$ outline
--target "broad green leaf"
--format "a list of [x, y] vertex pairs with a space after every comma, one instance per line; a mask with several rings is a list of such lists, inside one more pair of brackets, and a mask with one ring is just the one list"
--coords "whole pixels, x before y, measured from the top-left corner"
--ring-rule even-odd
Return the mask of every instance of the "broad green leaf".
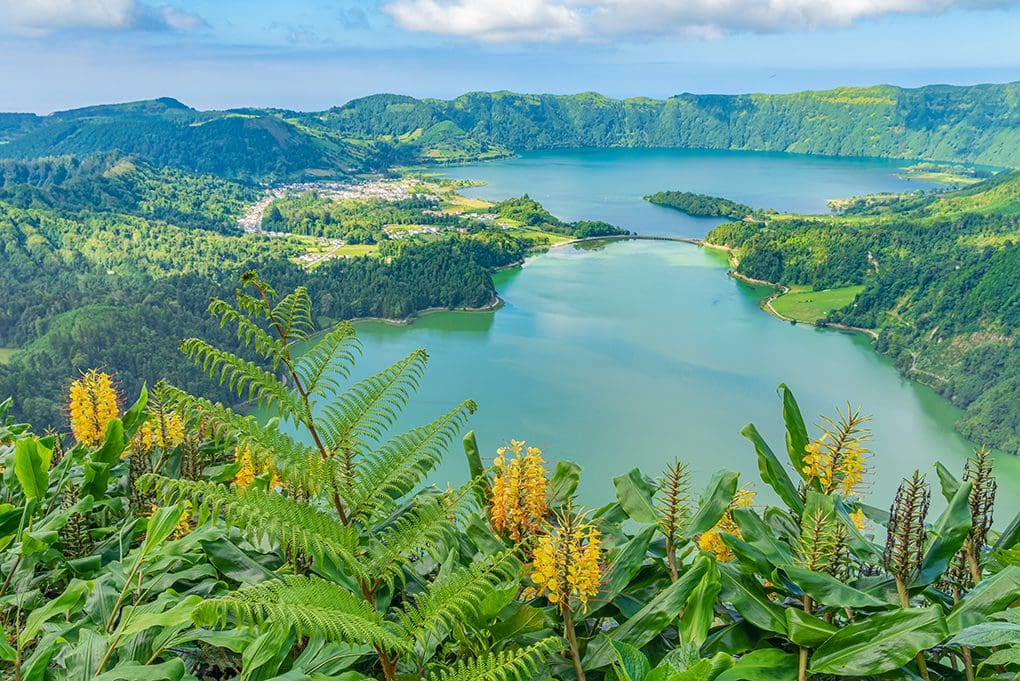
[[658, 516], [654, 507], [654, 488], [644, 477], [638, 468], [634, 468], [628, 474], [613, 478], [617, 499], [620, 505], [630, 518], [640, 523], [647, 524], [657, 523]]
[[759, 472], [763, 481], [773, 488], [782, 501], [793, 511], [798, 514], [803, 511], [803, 503], [797, 489], [790, 478], [786, 470], [768, 445], [759, 433], [754, 425], [749, 423], [739, 433], [752, 443], [756, 452]]
[[146, 554], [168, 537], [174, 530], [183, 512], [183, 507], [179, 504], [166, 506], [155, 509], [148, 520], [145, 538], [141, 548], [142, 552]]
[[905, 665], [921, 651], [937, 646], [948, 637], [948, 631], [940, 607], [934, 606], [927, 608], [913, 608], [878, 614], [845, 627], [830, 638], [816, 650], [811, 660], [810, 671], [815, 674], [832, 674], [846, 676], [867, 676], [891, 671]]
[[721, 673], [733, 667], [735, 662], [732, 656], [723, 653], [719, 653], [710, 659], [702, 659], [687, 669], [664, 678], [668, 681], [712, 681], [718, 678]]
[[612, 550], [608, 558], [609, 569], [601, 587], [599, 601], [610, 601], [629, 584], [632, 579], [637, 575], [645, 561], [650, 544], [657, 530], [656, 526], [650, 525], [644, 528], [624, 544]]
[[0, 628], [0, 661], [12, 662], [17, 659], [17, 652], [7, 641], [6, 632]]
[[889, 608], [891, 604], [845, 584], [826, 573], [816, 572], [795, 565], [788, 565], [781, 568], [791, 581], [812, 597], [815, 601], [831, 607], [862, 609], [867, 608]]
[[150, 665], [133, 662], [119, 665], [114, 669], [107, 671], [96, 677], [94, 681], [180, 681], [184, 678], [185, 670], [183, 660], [176, 658], [163, 663]]
[[613, 664], [620, 681], [643, 681], [650, 670], [650, 665], [646, 656], [637, 648], [621, 641], [611, 640], [610, 642], [614, 650], [615, 658]]
[[172, 607], [162, 612], [145, 612], [146, 606], [133, 607], [129, 606], [124, 608], [117, 631], [121, 636], [127, 636], [144, 630], [150, 627], [157, 626], [169, 628], [178, 627], [192, 621], [192, 612], [198, 604], [202, 602], [202, 598], [196, 595], [191, 595], [185, 597]]
[[997, 621], [991, 621], [968, 627], [960, 632], [950, 640], [950, 644], [969, 647], [989, 647], [1007, 645], [1020, 645], [1020, 624]]
[[932, 532], [934, 537], [924, 556], [921, 568], [909, 587], [914, 588], [924, 587], [936, 581], [948, 567], [953, 558], [958, 552], [969, 534], [971, 526], [971, 515], [969, 498], [973, 485], [968, 482], [959, 486], [947, 507], [936, 522]]
[[798, 658], [796, 654], [784, 652], [778, 649], [768, 648], [752, 651], [740, 657], [730, 669], [715, 677], [715, 681], [795, 681], [797, 677]]
[[757, 580], [743, 573], [737, 566], [727, 563], [718, 564], [722, 585], [721, 600], [729, 603], [748, 621], [760, 629], [785, 635], [787, 630], [785, 614], [782, 607], [770, 600]]
[[225, 537], [220, 537], [211, 541], [200, 540], [199, 542], [213, 566], [228, 578], [243, 584], [255, 584], [278, 576], [254, 560]]
[[264, 667], [266, 672], [261, 678], [275, 675], [278, 671], [279, 666], [289, 653], [295, 639], [292, 627], [271, 623], [262, 633], [245, 648], [242, 654], [242, 671], [240, 681], [249, 681], [255, 673]]
[[513, 615], [486, 628], [492, 637], [494, 644], [514, 639], [522, 635], [538, 631], [545, 627], [545, 616], [542, 610], [528, 605], [520, 605]]
[[718, 470], [713, 475], [706, 487], [700, 495], [697, 512], [691, 519], [684, 531], [684, 536], [691, 537], [703, 533], [715, 526], [735, 497], [737, 489], [739, 474], [728, 470]]
[[65, 615], [70, 611], [78, 609], [85, 600], [88, 590], [86, 582], [79, 580], [72, 580], [62, 594], [56, 598], [33, 610], [26, 619], [24, 627], [19, 636], [20, 643], [24, 647], [36, 637], [44, 624], [55, 617]]
[[122, 419], [122, 423], [125, 433], [126, 440], [130, 440], [142, 423], [147, 403], [148, 393], [147, 386], [143, 383], [140, 392], [138, 400], [126, 411]]
[[1020, 512], [1013, 519], [1005, 530], [1001, 533], [993, 546], [994, 550], [1007, 550], [1020, 543]]
[[999, 665], [1020, 665], [1020, 646], [1017, 646], [1000, 650], [989, 655], [979, 667], [979, 671], [987, 667], [993, 667]]
[[771, 577], [775, 567], [768, 557], [755, 546], [734, 535], [724, 532], [719, 532], [719, 539], [731, 550], [743, 566], [764, 577]]
[[745, 508], [741, 509], [732, 509], [731, 513], [735, 523], [740, 530], [742, 539], [762, 552], [774, 566], [793, 563], [793, 556], [789, 545], [778, 540], [773, 532], [758, 515], [754, 510]]
[[[636, 647], [641, 648], [676, 620], [687, 600], [707, 571], [709, 562], [713, 559], [706, 556], [700, 556], [677, 581], [658, 593], [653, 599], [625, 622], [611, 631], [612, 640], [622, 641]], [[584, 659], [585, 667], [592, 669], [600, 668], [611, 663], [613, 659], [613, 650], [610, 637], [602, 637], [600, 641], [591, 645]]]
[[548, 493], [550, 502], [553, 507], [565, 505], [573, 496], [579, 483], [581, 471], [581, 467], [572, 461], [560, 460], [557, 465], [550, 480]]
[[959, 480], [940, 462], [935, 462], [935, 470], [940, 481], [941, 491], [947, 502], [951, 502], [957, 491], [960, 485]]
[[110, 464], [116, 463], [120, 458], [128, 444], [123, 423], [119, 418], [113, 418], [107, 425], [103, 444], [100, 448], [91, 454], [91, 459], [95, 461]]
[[783, 401], [783, 417], [786, 428], [786, 442], [788, 454], [793, 467], [801, 477], [806, 479], [806, 475], [803, 471], [803, 460], [806, 453], [805, 449], [809, 442], [806, 426], [799, 407], [791, 390], [784, 384], [780, 384], [779, 388]]
[[474, 489], [475, 496], [480, 506], [484, 508], [488, 503], [488, 482], [482, 462], [479, 449], [474, 431], [469, 431], [463, 438], [463, 445], [468, 465], [470, 479], [476, 481], [476, 486]]
[[990, 615], [1004, 610], [1020, 598], [1020, 567], [1010, 565], [994, 575], [985, 578], [955, 606], [946, 619], [950, 633], [955, 634], [967, 627], [981, 623]]
[[14, 456], [14, 469], [15, 475], [21, 486], [26, 499], [32, 501], [42, 498], [46, 493], [48, 486], [49, 466], [53, 451], [42, 446], [36, 438], [25, 437], [16, 441]]
[[788, 631], [788, 638], [797, 645], [810, 648], [816, 648], [838, 631], [837, 627], [822, 619], [794, 607], [786, 608]]
[[687, 600], [678, 628], [679, 637], [682, 642], [695, 644], [699, 647], [704, 643], [715, 617], [714, 606], [721, 589], [721, 583], [718, 569], [714, 561], [709, 564], [706, 572]]

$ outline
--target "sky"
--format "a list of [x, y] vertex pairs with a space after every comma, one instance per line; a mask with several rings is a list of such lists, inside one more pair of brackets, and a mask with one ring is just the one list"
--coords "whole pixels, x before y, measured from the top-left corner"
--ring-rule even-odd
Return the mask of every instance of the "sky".
[[646, 96], [659, 98], [681, 93], [780, 92], [882, 83], [912, 87], [933, 83], [961, 84], [1020, 81], [1020, 0], [123, 0], [0, 0], [0, 110], [44, 113], [87, 105], [171, 96], [199, 109], [264, 106], [317, 111], [378, 91], [447, 99], [472, 90], [566, 93], [596, 91], [614, 97]]

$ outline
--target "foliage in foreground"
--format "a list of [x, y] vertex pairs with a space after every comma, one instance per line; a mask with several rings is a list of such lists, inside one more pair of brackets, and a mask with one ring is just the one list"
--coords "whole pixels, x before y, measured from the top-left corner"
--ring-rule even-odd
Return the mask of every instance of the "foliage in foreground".
[[372, 377], [350, 382], [359, 344], [350, 325], [340, 324], [298, 357], [295, 349], [311, 343], [311, 300], [303, 288], [284, 296], [250, 274], [232, 303], [215, 299], [209, 308], [248, 347], [252, 362], [193, 338], [181, 344], [185, 353], [235, 392], [280, 414], [267, 423], [161, 384], [123, 412], [109, 377], [92, 372], [75, 381], [69, 406], [75, 446], [6, 419], [10, 400], [0, 405], [0, 506], [2, 669], [13, 679], [290, 679], [625, 679], [630, 681], [831, 678], [1015, 678], [1020, 670], [1020, 517], [998, 534], [991, 529], [996, 489], [991, 456], [979, 450], [960, 476], [936, 465], [945, 511], [931, 514], [931, 486], [920, 472], [904, 482], [888, 512], [863, 504], [860, 493], [871, 465], [866, 418], [849, 408], [810, 435], [791, 392], [780, 386], [787, 445], [781, 459], [750, 424], [741, 432], [753, 446], [762, 480], [782, 503], [761, 507], [733, 471], [718, 471], [694, 500], [686, 465], [677, 460], [654, 481], [636, 469], [615, 479], [616, 500], [598, 509], [579, 509], [572, 499], [581, 469], [563, 460], [550, 473], [541, 451], [514, 440], [486, 470], [471, 434], [463, 440], [472, 480], [462, 488], [441, 490], [423, 485], [475, 407], [466, 400], [427, 424], [393, 436], [388, 433], [423, 376], [427, 355], [419, 350]]

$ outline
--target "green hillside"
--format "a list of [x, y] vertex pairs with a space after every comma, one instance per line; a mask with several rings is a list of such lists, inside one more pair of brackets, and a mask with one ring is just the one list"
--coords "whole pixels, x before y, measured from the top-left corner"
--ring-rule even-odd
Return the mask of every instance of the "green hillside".
[[1020, 216], [1015, 203], [1020, 192], [1020, 172], [1008, 172], [970, 188], [946, 193], [925, 193], [852, 202], [844, 214], [830, 217], [806, 216], [775, 216], [761, 222], [742, 222], [719, 226], [708, 235], [709, 242], [733, 248], [739, 274], [792, 286], [808, 286], [817, 291], [852, 286], [864, 286], [850, 305], [834, 311], [820, 321], [872, 329], [878, 333], [877, 349], [891, 356], [904, 374], [930, 385], [967, 412], [957, 426], [966, 437], [1012, 452], [1020, 452], [1020, 404], [1016, 399], [1020, 383]]
[[61, 155], [86, 155], [98, 152], [116, 151], [135, 156], [158, 166], [171, 166], [193, 172], [244, 180], [271, 180], [305, 176], [314, 177], [341, 177], [361, 169], [366, 155], [365, 151], [323, 131], [314, 131], [272, 112], [199, 112], [171, 99], [92, 107], [56, 113], [20, 127], [21, 134], [9, 129], [7, 143], [0, 146], [0, 157], [23, 159]]
[[472, 92], [448, 101], [384, 94], [358, 99], [327, 111], [306, 113], [254, 108], [202, 113], [170, 98], [83, 108], [40, 117], [27, 114], [0, 114], [0, 157], [25, 158], [118, 150], [155, 164], [234, 179], [268, 181], [309, 177], [333, 177], [405, 163], [438, 163], [499, 157], [516, 150], [581, 147], [661, 147], [775, 151], [829, 155], [921, 159], [1020, 167], [1020, 83], [967, 86], [929, 86], [915, 89], [881, 86], [786, 94], [710, 95], [681, 94], [662, 100], [639, 98], [616, 100], [592, 92], [573, 95], [535, 95], [506, 92]]
[[963, 161], [1009, 167], [1020, 166], [1020, 82], [1000, 85], [933, 86], [911, 89], [883, 86], [775, 95], [679, 95], [663, 100], [643, 98], [616, 100], [593, 93], [563, 96], [473, 92], [449, 101], [382, 95], [367, 97], [311, 117], [347, 136], [403, 135], [450, 120], [474, 138], [514, 150], [616, 146], [706, 148]]

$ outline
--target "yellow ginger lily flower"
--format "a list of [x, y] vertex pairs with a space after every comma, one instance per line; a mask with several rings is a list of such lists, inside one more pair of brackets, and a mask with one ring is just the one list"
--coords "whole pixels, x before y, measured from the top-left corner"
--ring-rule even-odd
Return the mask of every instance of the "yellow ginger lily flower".
[[[534, 447], [528, 447], [524, 441], [512, 440], [509, 447], [499, 448], [494, 462], [495, 476], [493, 483], [490, 519], [493, 529], [499, 534], [519, 541], [539, 528], [547, 513], [547, 474], [541, 450]], [[514, 456], [507, 457], [508, 452]]]
[[805, 447], [802, 470], [807, 479], [807, 484], [817, 481], [823, 493], [840, 492], [846, 499], [858, 492], [866, 471], [866, 461], [871, 451], [863, 444], [870, 439], [870, 431], [861, 425], [868, 419], [848, 408], [846, 414], [841, 414], [838, 423], [826, 417], [821, 434]]
[[118, 397], [110, 374], [90, 369], [79, 379], [72, 381], [69, 392], [69, 414], [72, 433], [78, 442], [87, 446], [97, 446], [104, 441], [107, 424], [119, 415]]
[[172, 449], [182, 443], [184, 439], [184, 421], [175, 411], [158, 415], [154, 418], [150, 417], [139, 429], [134, 439], [136, 448], [146, 451], [158, 447], [164, 449]]
[[588, 521], [584, 515], [575, 515], [569, 510], [558, 518], [557, 525], [549, 527], [548, 533], [541, 535], [535, 545], [529, 574], [535, 586], [525, 591], [530, 596], [545, 596], [549, 602], [571, 610], [571, 600], [577, 600], [583, 609], [598, 593], [602, 578], [602, 559], [601, 534], [595, 525]]
[[256, 476], [253, 457], [250, 449], [246, 444], [235, 451], [235, 462], [240, 464], [240, 467], [234, 478], [234, 482], [237, 488], [243, 490], [252, 484]]

